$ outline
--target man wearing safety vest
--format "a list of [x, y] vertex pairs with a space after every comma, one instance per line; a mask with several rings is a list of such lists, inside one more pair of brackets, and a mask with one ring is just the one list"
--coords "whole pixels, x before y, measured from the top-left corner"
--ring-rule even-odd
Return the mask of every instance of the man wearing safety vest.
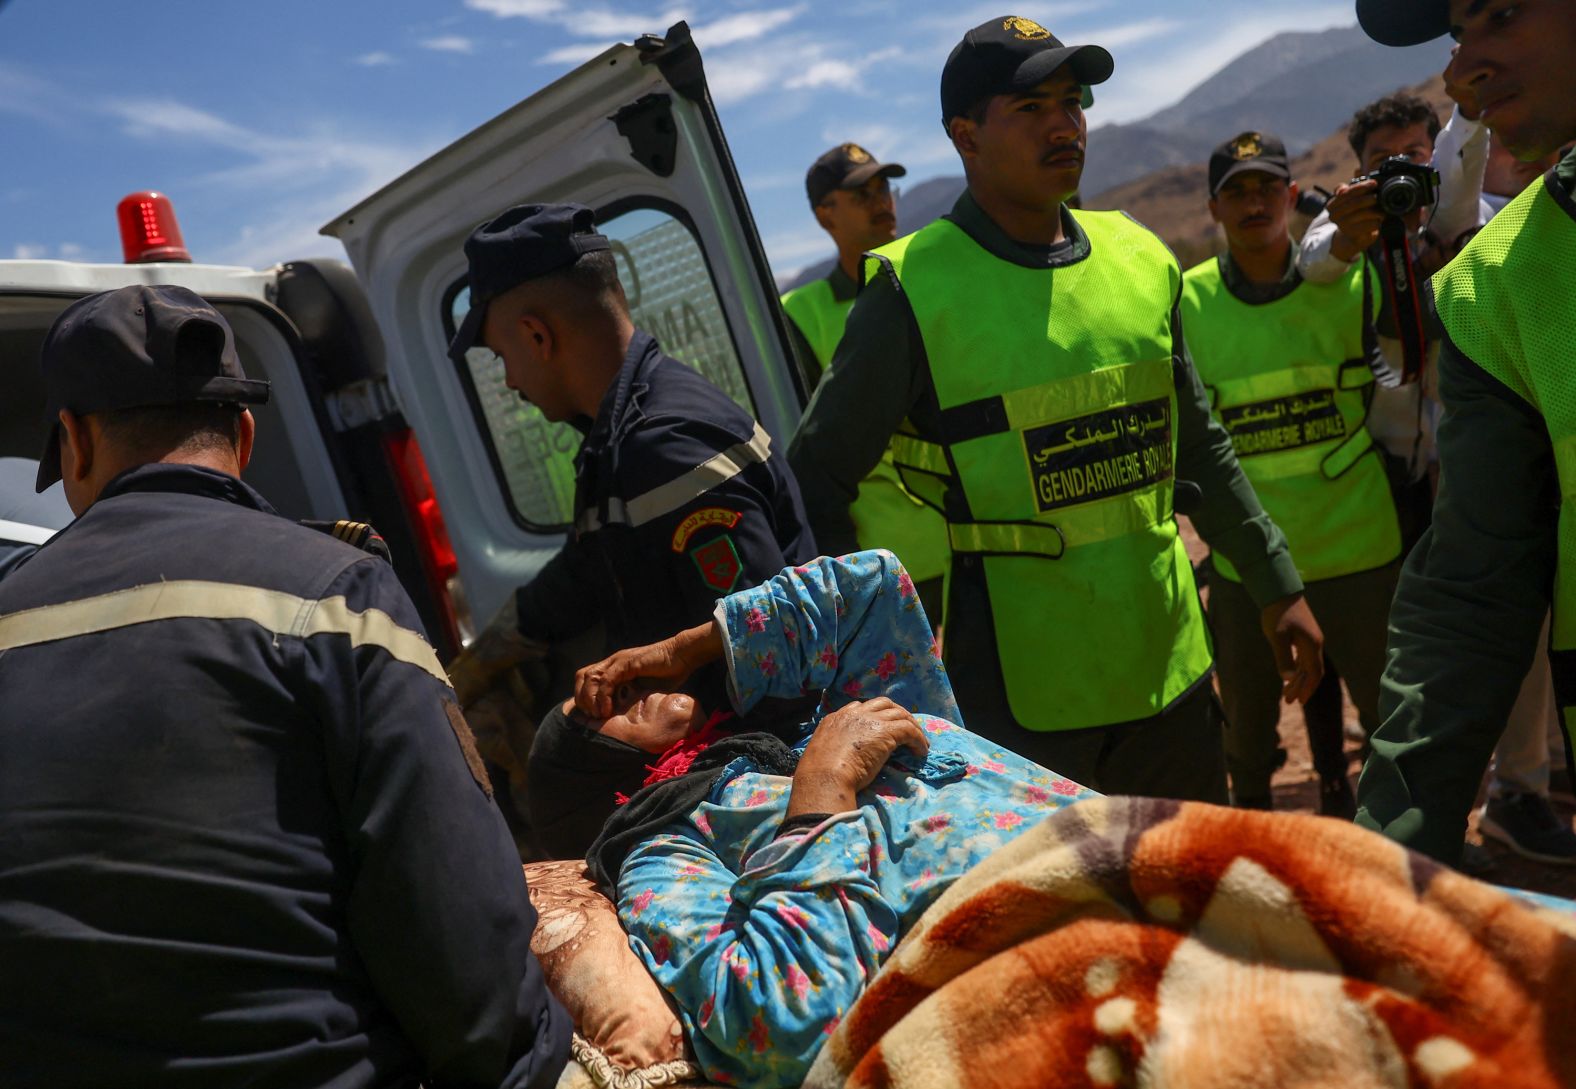
[[[1359, 822], [1447, 862], [1457, 859], [1484, 768], [1533, 657], [1546, 610], [1554, 609], [1549, 654], [1566, 733], [1576, 727], [1576, 506], [1565, 502], [1576, 495], [1576, 378], [1571, 347], [1576, 329], [1576, 154], [1571, 153], [1495, 216], [1452, 263], [1433, 278], [1433, 295], [1447, 338], [1439, 359], [1439, 390], [1445, 410], [1437, 433], [1441, 472], [1432, 526], [1407, 559], [1392, 611], [1388, 663], [1381, 690], [1381, 724], [1359, 784]], [[1576, 54], [1576, 0], [1357, 0], [1357, 15], [1367, 34], [1386, 45], [1411, 45], [1450, 33], [1460, 45], [1451, 67], [1457, 92], [1517, 159], [1532, 160], [1576, 141], [1576, 94], [1571, 93], [1570, 58]]]
[[[881, 163], [859, 144], [845, 143], [822, 154], [806, 173], [806, 192], [816, 220], [837, 245], [838, 261], [827, 276], [796, 288], [782, 297], [796, 354], [808, 391], [814, 391], [840, 340], [862, 276], [863, 254], [896, 239], [895, 194], [889, 180], [907, 174], [901, 163]], [[949, 561], [945, 522], [940, 513], [906, 490], [899, 481], [888, 450], [867, 478], [858, 483], [858, 497], [850, 507], [860, 549], [885, 548], [899, 555], [914, 582], [929, 619], [938, 627], [943, 620], [944, 578]]]
[[[1225, 233], [1229, 252], [1196, 265], [1184, 274], [1181, 308], [1188, 347], [1219, 421], [1229, 433], [1241, 464], [1269, 515], [1286, 534], [1310, 603], [1326, 637], [1326, 653], [1344, 678], [1367, 733], [1377, 726], [1378, 686], [1384, 667], [1386, 619], [1398, 572], [1402, 534], [1382, 455], [1365, 423], [1376, 380], [1369, 364], [1377, 271], [1360, 260], [1333, 283], [1303, 282], [1287, 223], [1298, 197], [1283, 143], [1271, 135], [1244, 131], [1215, 150], [1208, 161], [1209, 212]], [[1226, 758], [1237, 805], [1269, 808], [1271, 776], [1278, 762], [1279, 688], [1274, 657], [1260, 630], [1258, 609], [1228, 558], [1215, 556], [1211, 563], [1209, 611], [1226, 719]], [[1330, 732], [1309, 727], [1309, 744], [1321, 783], [1319, 812], [1350, 819], [1356, 810], [1338, 721]]]
[[1211, 686], [1212, 654], [1193, 577], [1174, 517], [1173, 493], [1192, 497], [1199, 532], [1238, 568], [1263, 613], [1290, 699], [1305, 698], [1320, 678], [1322, 642], [1283, 537], [1263, 512], [1209, 408], [1182, 342], [1177, 305], [1181, 276], [1173, 256], [1152, 233], [1119, 213], [1070, 212], [1064, 202], [1077, 191], [1083, 163], [1087, 87], [1109, 78], [1114, 62], [1100, 46], [1065, 46], [1030, 19], [1007, 15], [971, 29], [949, 58], [941, 80], [942, 119], [963, 161], [969, 186], [948, 216], [873, 253], [844, 337], [789, 451], [813, 525], [831, 552], [853, 543], [846, 505], [890, 439], [904, 484], [946, 512], [952, 553], [946, 644], [949, 672], [969, 728], [1101, 791], [1219, 800], [1226, 797], [1220, 722]]

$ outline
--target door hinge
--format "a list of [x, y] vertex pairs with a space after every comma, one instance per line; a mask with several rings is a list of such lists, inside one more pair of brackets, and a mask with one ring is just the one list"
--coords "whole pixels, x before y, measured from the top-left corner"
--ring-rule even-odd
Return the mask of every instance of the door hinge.
[[620, 109], [611, 118], [620, 133], [629, 141], [632, 158], [660, 177], [670, 177], [675, 169], [678, 134], [672, 115], [672, 105], [670, 97], [664, 94], [650, 94]]

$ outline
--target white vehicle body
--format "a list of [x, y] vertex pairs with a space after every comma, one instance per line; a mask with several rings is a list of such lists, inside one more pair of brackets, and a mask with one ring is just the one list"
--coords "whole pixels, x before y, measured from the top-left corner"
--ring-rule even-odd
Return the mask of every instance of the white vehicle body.
[[[458, 367], [446, 357], [447, 342], [466, 305], [463, 242], [475, 225], [520, 202], [574, 201], [592, 206], [614, 246], [636, 324], [657, 336], [666, 351], [702, 371], [755, 415], [780, 446], [787, 441], [803, 405], [772, 278], [704, 82], [699, 57], [682, 22], [665, 38], [615, 46], [408, 171], [328, 224], [323, 232], [343, 241], [362, 290], [330, 262], [296, 262], [264, 270], [175, 263], [96, 265], [55, 261], [0, 261], [0, 455], [36, 457], [46, 431], [36, 370], [38, 347], [51, 321], [73, 298], [134, 283], [180, 284], [214, 301], [232, 324], [246, 370], [273, 383], [271, 402], [259, 411], [257, 454], [245, 477], [289, 517], [372, 521], [389, 539], [397, 566], [431, 627], [450, 627], [452, 638], [434, 640], [451, 653], [465, 634], [467, 612], [485, 620], [558, 549], [567, 528], [577, 434], [545, 422], [502, 384], [501, 365], [483, 349]], [[402, 430], [408, 421], [427, 471], [411, 473]], [[422, 489], [428, 473], [447, 539]]]

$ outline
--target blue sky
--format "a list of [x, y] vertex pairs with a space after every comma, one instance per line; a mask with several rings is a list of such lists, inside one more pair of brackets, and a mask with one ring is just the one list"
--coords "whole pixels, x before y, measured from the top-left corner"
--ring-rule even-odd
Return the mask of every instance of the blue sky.
[[[687, 18], [702, 49], [714, 97], [775, 270], [781, 275], [823, 255], [829, 246], [804, 205], [804, 169], [825, 147], [850, 139], [909, 166], [908, 184], [958, 169], [937, 119], [937, 85], [945, 55], [969, 26], [1009, 11], [1006, 5], [885, 0], [592, 0], [269, 0], [265, 3], [212, 0], [0, 0], [0, 256], [119, 261], [114, 204], [129, 191], [157, 187], [173, 197], [188, 246], [197, 260], [262, 267], [293, 258], [344, 254], [336, 242], [316, 236], [317, 227], [420, 160], [613, 43]], [[1118, 66], [1091, 113], [1091, 124], [1135, 119], [1169, 103], [1236, 54], [1282, 29], [1319, 29], [1354, 22], [1351, 0], [1049, 0], [1013, 10], [1046, 25], [1065, 41], [1094, 41], [1111, 48]]]

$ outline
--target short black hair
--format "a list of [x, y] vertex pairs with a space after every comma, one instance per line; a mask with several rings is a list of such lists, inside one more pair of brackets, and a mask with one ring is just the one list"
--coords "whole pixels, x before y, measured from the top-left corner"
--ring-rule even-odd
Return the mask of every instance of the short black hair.
[[169, 405], [143, 406], [94, 413], [109, 441], [129, 453], [156, 459], [175, 450], [234, 450], [240, 442], [240, 405], [205, 402], [188, 402]]
[[617, 293], [621, 287], [618, 275], [616, 261], [613, 251], [609, 248], [583, 254], [570, 264], [540, 277], [541, 281], [589, 295], [604, 296]]
[[1436, 139], [1441, 127], [1437, 113], [1426, 101], [1414, 95], [1398, 93], [1380, 99], [1361, 108], [1354, 115], [1349, 125], [1348, 140], [1359, 161], [1368, 138], [1378, 129], [1389, 126], [1404, 128], [1421, 123], [1426, 123], [1430, 140]]

